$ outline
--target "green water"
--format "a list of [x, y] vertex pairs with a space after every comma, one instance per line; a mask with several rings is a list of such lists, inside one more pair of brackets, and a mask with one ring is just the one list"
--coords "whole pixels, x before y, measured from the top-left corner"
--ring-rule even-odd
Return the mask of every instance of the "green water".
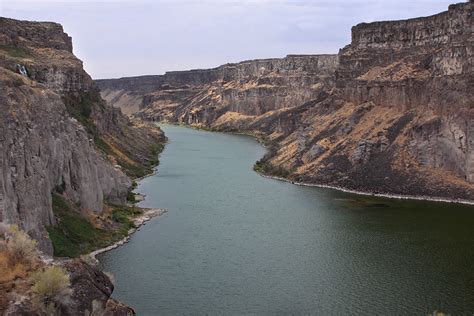
[[249, 137], [206, 132], [173, 126], [162, 126], [170, 141], [162, 155], [157, 174], [143, 180], [137, 190], [148, 197], [141, 206], [167, 208], [167, 214], [150, 222], [132, 237], [129, 243], [99, 257], [104, 269], [113, 273], [116, 281], [115, 297], [134, 307], [140, 315], [209, 314], [217, 315], [226, 314], [424, 314], [438, 310], [457, 313], [474, 313], [474, 207], [453, 204], [368, 198], [327, 189], [303, 187], [261, 177], [252, 171], [252, 164], [266, 152], [261, 145]]

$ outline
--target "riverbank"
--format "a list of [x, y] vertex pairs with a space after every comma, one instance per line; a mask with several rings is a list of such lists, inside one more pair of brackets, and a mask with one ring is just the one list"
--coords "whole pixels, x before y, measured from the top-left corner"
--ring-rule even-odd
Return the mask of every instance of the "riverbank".
[[[405, 200], [412, 200], [427, 201], [449, 203], [469, 205], [474, 205], [474, 201], [462, 199], [451, 199], [439, 197], [426, 196], [420, 195], [421, 196], [411, 195], [402, 195], [386, 193], [377, 193], [364, 191], [360, 191], [337, 186], [321, 184], [301, 182], [298, 182], [287, 178], [266, 174], [254, 169], [254, 171], [263, 177], [276, 180], [288, 182], [296, 185], [314, 187], [326, 188], [348, 193], [364, 196], [368, 196]], [[234, 131], [228, 131], [218, 130], [211, 128], [199, 126], [182, 124], [178, 123], [175, 124], [167, 122], [169, 124], [186, 127], [198, 130], [228, 134], [249, 136], [254, 138], [264, 147], [268, 149], [269, 143], [264, 134], [252, 132]]]
[[[469, 306], [471, 290], [464, 280], [472, 278], [472, 268], [464, 258], [474, 251], [472, 245], [474, 218], [473, 206], [365, 197], [326, 189], [306, 188], [264, 178], [253, 172], [250, 166], [264, 155], [266, 150], [252, 138], [202, 132], [187, 128], [168, 125], [162, 127], [170, 141], [162, 155], [158, 174], [140, 183], [137, 191], [147, 197], [142, 206], [167, 208], [169, 213], [146, 226], [130, 240], [129, 244], [98, 256], [101, 268], [115, 276], [116, 285], [114, 297], [134, 307], [138, 314], [186, 314], [190, 309], [199, 314], [263, 314], [318, 310], [322, 313], [344, 314], [349, 310], [374, 311], [380, 314], [399, 314], [410, 309], [422, 315], [424, 306], [434, 309], [442, 297], [450, 297], [445, 309], [456, 312], [457, 306]], [[425, 282], [420, 287], [420, 277], [412, 271], [422, 271]], [[395, 296], [392, 305], [388, 304], [386, 298]], [[468, 294], [451, 297], [456, 291]], [[279, 284], [287, 287], [282, 292]]]
[[449, 199], [437, 197], [421, 196], [400, 195], [394, 194], [375, 193], [369, 192], [360, 191], [348, 189], [342, 187], [320, 184], [299, 182], [291, 180], [286, 178], [268, 175], [258, 171], [254, 170], [257, 173], [262, 177], [275, 180], [282, 181], [301, 186], [313, 187], [326, 188], [335, 190], [340, 191], [346, 193], [355, 194], [363, 196], [379, 197], [386, 198], [405, 200], [415, 200], [437, 202], [449, 203], [469, 205], [474, 205], [474, 201], [458, 199]]
[[153, 208], [151, 209], [144, 209], [144, 213], [142, 215], [135, 217], [131, 219], [134, 224], [133, 228], [129, 229], [127, 236], [120, 240], [108, 246], [94, 251], [87, 255], [97, 262], [96, 256], [102, 253], [104, 253], [116, 248], [124, 244], [128, 243], [128, 242], [133, 234], [149, 221], [154, 218], [162, 215], [168, 211], [158, 208]]
[[[386, 193], [378, 193], [354, 190], [338, 186], [302, 182], [298, 182], [287, 178], [269, 175], [261, 172], [254, 169], [258, 174], [266, 178], [288, 182], [296, 185], [314, 187], [326, 188], [348, 193], [364, 196], [381, 197], [386, 198], [406, 200], [414, 200], [438, 202], [459, 204], [470, 205], [474, 205], [474, 201], [461, 199], [450, 199], [438, 197], [407, 195], [401, 195]], [[204, 128], [197, 126], [190, 126], [178, 124], [180, 126], [189, 127], [195, 129], [228, 134], [249, 136], [254, 138], [264, 147], [268, 149], [269, 143], [264, 134], [250, 132], [213, 130], [212, 128]]]
[[[133, 234], [149, 221], [154, 218], [162, 215], [168, 211], [160, 208], [145, 208], [137, 207], [144, 212], [141, 215], [129, 217], [127, 218], [133, 223], [133, 227], [129, 229], [126, 235], [121, 239], [105, 247], [97, 249], [93, 251], [86, 255], [86, 256], [91, 258], [93, 261], [97, 262], [96, 256], [114, 249], [128, 242]], [[132, 190], [135, 188], [138, 182], [148, 177], [155, 175], [160, 162], [159, 158], [164, 149], [166, 144], [167, 144], [168, 140], [165, 135], [164, 139], [165, 139], [164, 143], [160, 144], [155, 154], [156, 158], [150, 167], [150, 172], [140, 177], [133, 179], [134, 185]], [[146, 196], [141, 194], [135, 193], [132, 191], [130, 193], [133, 195], [133, 200], [131, 205], [141, 202], [145, 200]]]

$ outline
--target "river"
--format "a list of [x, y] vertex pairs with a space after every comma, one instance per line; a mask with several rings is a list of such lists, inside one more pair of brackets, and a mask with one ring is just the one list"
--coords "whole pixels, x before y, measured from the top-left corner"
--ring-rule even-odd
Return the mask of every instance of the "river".
[[354, 195], [329, 189], [300, 186], [261, 177], [252, 170], [253, 163], [265, 154], [265, 149], [251, 137], [208, 132], [175, 126], [162, 125], [170, 141], [161, 156], [157, 174], [142, 180], [137, 191], [147, 196], [140, 206], [165, 208], [169, 211], [163, 216], [151, 221], [132, 237], [129, 243], [98, 257], [104, 270], [114, 274], [116, 286], [113, 296], [135, 308], [139, 315], [212, 314], [398, 314], [424, 314], [439, 310], [453, 313], [474, 312], [474, 208], [470, 206], [422, 201], [407, 201]]

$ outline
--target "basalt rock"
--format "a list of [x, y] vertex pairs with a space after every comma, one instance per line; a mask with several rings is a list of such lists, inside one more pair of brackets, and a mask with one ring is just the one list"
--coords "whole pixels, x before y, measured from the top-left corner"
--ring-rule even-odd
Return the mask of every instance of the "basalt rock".
[[164, 119], [192, 124], [205, 122], [210, 124], [224, 113], [229, 112], [234, 112], [246, 115], [261, 115], [267, 112], [283, 108], [292, 107], [316, 98], [324, 91], [333, 85], [333, 75], [337, 62], [337, 57], [333, 55], [290, 55], [281, 59], [270, 59], [246, 61], [236, 64], [228, 64], [213, 69], [169, 72], [161, 76], [149, 76], [96, 81], [102, 92], [102, 96], [108, 101], [116, 106], [122, 107], [130, 114], [129, 108], [137, 110], [143, 109], [142, 116], [151, 119]]
[[[69, 276], [70, 286], [70, 292], [67, 297], [56, 306], [56, 314], [68, 316], [83, 315], [117, 315], [124, 316], [135, 315], [135, 311], [129, 307], [112, 298], [114, 286], [109, 277], [97, 268], [77, 259], [56, 262], [56, 264], [62, 267]], [[35, 316], [52, 315], [43, 308], [40, 308], [30, 292], [21, 287], [20, 293], [10, 293], [9, 298], [11, 299], [2, 314], [6, 316], [27, 315]]]
[[154, 159], [152, 147], [165, 139], [159, 130], [140, 128], [126, 118], [116, 109], [106, 106], [92, 80], [82, 67], [82, 62], [73, 55], [71, 38], [64, 32], [59, 24], [46, 22], [31, 22], [0, 18], [0, 221], [18, 225], [39, 241], [41, 250], [51, 254], [53, 248], [44, 227], [57, 224], [52, 209], [51, 192], [59, 193], [78, 206], [85, 215], [102, 213], [105, 200], [117, 204], [124, 204], [132, 181], [126, 176], [127, 170], [119, 165], [123, 159], [130, 165], [139, 165]]
[[111, 298], [114, 286], [109, 277], [104, 273], [100, 271], [95, 267], [89, 265], [79, 260], [75, 260], [64, 263], [66, 269], [70, 274], [70, 278], [72, 291], [71, 304], [68, 304], [62, 312], [65, 315], [93, 314], [93, 312], [100, 315], [135, 315], [135, 311], [131, 308]]
[[352, 41], [336, 55], [291, 56], [281, 59], [258, 60], [223, 66], [214, 69], [167, 73], [162, 76], [149, 76], [97, 81], [103, 95], [111, 104], [122, 108], [133, 105], [133, 109], [126, 112], [146, 120], [163, 120], [207, 127], [217, 130], [250, 132], [265, 138], [271, 149], [262, 162], [270, 166], [267, 170], [290, 170], [288, 177], [301, 181], [345, 187], [360, 191], [474, 200], [474, 153], [473, 38], [473, 1], [450, 5], [447, 11], [432, 16], [399, 21], [363, 23], [352, 28]]

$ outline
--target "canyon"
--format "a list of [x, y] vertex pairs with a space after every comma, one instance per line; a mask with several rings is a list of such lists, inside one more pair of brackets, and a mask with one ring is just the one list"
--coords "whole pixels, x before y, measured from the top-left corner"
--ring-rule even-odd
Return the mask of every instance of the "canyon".
[[[158, 156], [167, 139], [155, 122], [167, 122], [216, 131], [248, 134], [256, 137], [267, 146], [267, 153], [253, 166], [257, 172], [295, 182], [328, 186], [373, 194], [434, 198], [473, 203], [474, 195], [473, 9], [474, 1], [450, 5], [447, 11], [432, 16], [399, 21], [364, 23], [352, 27], [352, 41], [337, 54], [291, 55], [281, 58], [250, 60], [209, 69], [169, 72], [163, 75], [93, 80], [73, 52], [72, 39], [58, 23], [22, 21], [0, 17], [0, 221], [24, 232], [37, 243], [41, 253], [36, 260], [41, 269], [53, 265], [62, 267], [67, 273], [73, 290], [72, 303], [64, 306], [64, 314], [75, 315], [93, 311], [96, 303], [104, 314], [134, 314], [133, 310], [112, 298], [113, 284], [109, 277], [96, 267], [78, 259], [57, 258], [64, 233], [74, 222], [80, 231], [108, 233], [117, 237], [129, 231], [128, 202], [138, 179], [150, 174], [158, 163]], [[22, 276], [0, 281], [0, 314], [41, 314], [30, 304], [32, 268], [23, 267]], [[9, 270], [9, 263], [1, 256], [0, 268]], [[74, 252], [75, 256], [88, 252], [86, 247]], [[2, 255], [8, 251], [0, 247]]]
[[268, 154], [254, 166], [261, 173], [288, 178], [292, 181], [331, 186], [370, 193], [425, 197], [472, 201], [474, 197], [474, 162], [473, 45], [472, 21], [473, 1], [451, 5], [447, 11], [432, 16], [399, 21], [364, 23], [352, 27], [352, 41], [336, 55], [292, 55], [279, 59], [252, 60], [234, 64], [227, 64], [213, 69], [170, 72], [163, 75], [96, 80], [102, 96], [110, 104], [121, 109], [125, 114], [147, 121], [164, 121], [220, 131], [252, 134], [268, 145]]
[[[0, 222], [17, 226], [35, 240], [43, 254], [50, 256], [57, 251], [51, 240], [51, 231], [68, 230], [66, 219], [53, 211], [61, 207], [66, 214], [88, 224], [95, 231], [102, 228], [112, 233], [117, 225], [111, 217], [111, 208], [124, 205], [133, 186], [132, 179], [149, 174], [157, 163], [157, 155], [165, 140], [162, 130], [151, 124], [131, 121], [117, 109], [107, 106], [90, 76], [85, 72], [81, 61], [73, 55], [72, 40], [57, 23], [21, 21], [0, 17]], [[71, 282], [76, 294], [66, 314], [82, 314], [87, 310], [92, 311], [93, 300], [98, 300], [104, 307], [122, 310], [124, 315], [134, 312], [109, 298], [114, 287], [107, 276], [92, 266], [80, 261], [60, 262], [71, 274]], [[10, 314], [33, 313], [31, 305], [18, 302], [18, 297], [28, 297], [32, 292], [15, 293], [15, 285], [18, 280], [10, 280], [8, 284], [1, 284], [2, 294], [0, 308], [2, 313], [8, 308]], [[3, 287], [10, 289], [3, 294]], [[54, 202], [63, 201], [60, 206]]]

